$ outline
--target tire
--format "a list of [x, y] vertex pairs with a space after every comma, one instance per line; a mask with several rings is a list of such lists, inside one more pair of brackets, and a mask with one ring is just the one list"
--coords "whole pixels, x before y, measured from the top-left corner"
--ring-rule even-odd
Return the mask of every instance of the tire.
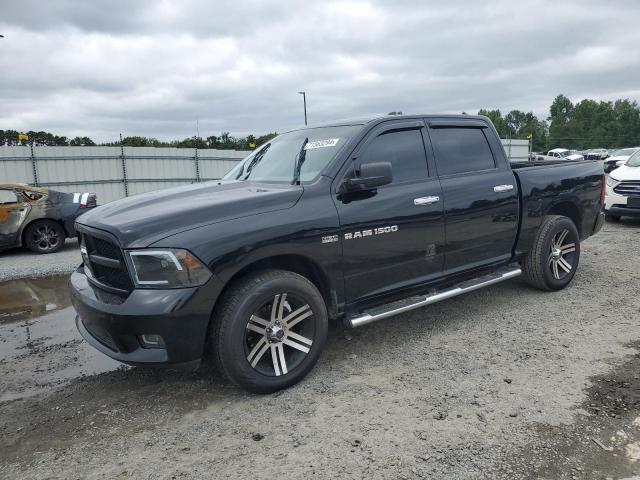
[[618, 215], [614, 215], [606, 213], [605, 216], [605, 218], [607, 221], [616, 223], [620, 222], [621, 218], [622, 217]]
[[25, 244], [31, 251], [42, 254], [53, 253], [61, 249], [65, 242], [66, 236], [64, 229], [59, 223], [51, 220], [38, 220], [29, 225], [24, 234]]
[[564, 289], [572, 280], [578, 267], [580, 255], [580, 238], [576, 227], [572, 220], [563, 216], [546, 216], [540, 227], [532, 248], [522, 263], [523, 271], [527, 282], [532, 286], [539, 289], [549, 291]]
[[280, 270], [265, 270], [240, 279], [225, 292], [215, 310], [208, 345], [216, 368], [224, 376], [234, 383], [251, 392], [258, 393], [269, 393], [294, 385], [305, 377], [314, 366], [320, 355], [327, 337], [328, 317], [323, 297], [314, 285], [304, 277], [293, 272]]

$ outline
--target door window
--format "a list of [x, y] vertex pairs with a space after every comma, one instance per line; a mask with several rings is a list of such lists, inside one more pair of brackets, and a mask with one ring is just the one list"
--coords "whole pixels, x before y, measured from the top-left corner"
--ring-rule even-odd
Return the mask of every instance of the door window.
[[458, 128], [437, 128], [430, 131], [432, 141], [436, 156], [436, 163], [439, 175], [448, 175], [485, 170], [495, 168], [495, 161], [482, 128], [468, 128], [460, 127]]
[[376, 137], [366, 148], [361, 157], [363, 163], [391, 162], [392, 166], [393, 184], [409, 181], [428, 178], [428, 170], [422, 135], [419, 129], [411, 129], [409, 130], [393, 130], [385, 132]]
[[17, 196], [13, 191], [5, 190], [0, 190], [0, 204], [13, 204], [18, 202], [18, 200]]

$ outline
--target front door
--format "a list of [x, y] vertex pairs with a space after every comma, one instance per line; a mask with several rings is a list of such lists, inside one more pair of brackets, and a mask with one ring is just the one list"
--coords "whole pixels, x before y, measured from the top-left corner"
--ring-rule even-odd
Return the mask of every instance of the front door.
[[436, 164], [443, 190], [444, 200], [446, 244], [445, 249], [445, 271], [450, 273], [475, 267], [481, 267], [509, 260], [517, 233], [519, 204], [517, 184], [514, 175], [504, 157], [494, 150], [503, 147], [494, 145], [493, 150], [489, 142], [492, 133], [483, 122], [461, 121], [457, 124], [447, 121], [440, 124], [431, 121], [429, 132], [435, 155]]
[[0, 246], [14, 246], [17, 242], [17, 236], [29, 210], [29, 206], [22, 203], [16, 193], [12, 190], [0, 189]]
[[434, 173], [430, 170], [425, 152], [424, 123], [420, 121], [400, 121], [396, 120], [381, 124], [374, 128], [356, 150], [342, 174], [337, 177], [337, 185], [346, 176], [352, 175], [363, 163], [391, 162], [393, 182], [372, 191], [337, 195], [335, 199], [341, 226], [341, 240], [343, 247], [343, 266], [347, 303], [356, 302], [418, 283], [425, 282], [441, 274], [443, 266], [444, 229], [441, 186]]

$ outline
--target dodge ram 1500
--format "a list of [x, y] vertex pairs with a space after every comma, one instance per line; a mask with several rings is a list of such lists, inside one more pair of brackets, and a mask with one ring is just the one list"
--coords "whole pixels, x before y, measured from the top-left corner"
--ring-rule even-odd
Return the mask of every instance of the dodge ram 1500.
[[326, 341], [329, 320], [341, 319], [348, 327], [357, 327], [524, 274], [529, 283], [540, 290], [559, 290], [569, 285], [578, 267], [581, 242], [602, 228], [605, 185], [602, 166], [593, 161], [554, 161], [509, 163], [493, 124], [485, 117], [464, 115], [446, 116], [416, 115], [332, 123], [288, 132], [257, 148], [221, 180], [174, 188], [119, 200], [85, 213], [77, 223], [84, 262], [69, 278], [80, 333], [94, 347], [117, 360], [134, 365], [198, 365], [203, 358], [210, 359], [229, 380], [253, 392], [271, 392], [291, 385], [302, 379], [314, 366]]

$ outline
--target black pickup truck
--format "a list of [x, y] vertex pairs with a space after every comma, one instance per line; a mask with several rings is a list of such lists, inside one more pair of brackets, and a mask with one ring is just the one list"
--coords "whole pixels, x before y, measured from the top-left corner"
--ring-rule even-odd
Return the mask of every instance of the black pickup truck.
[[77, 223], [84, 263], [71, 276], [70, 285], [80, 333], [91, 345], [115, 359], [133, 365], [197, 366], [203, 357], [212, 360], [227, 378], [253, 392], [270, 392], [300, 381], [313, 368], [325, 343], [329, 319], [342, 319], [347, 326], [356, 327], [524, 274], [530, 284], [542, 290], [562, 290], [572, 279], [579, 264], [580, 242], [601, 229], [604, 186], [603, 167], [592, 161], [574, 161], [509, 163], [493, 125], [484, 117], [419, 115], [340, 122], [288, 132], [255, 150], [221, 180], [129, 197], [86, 212]]

